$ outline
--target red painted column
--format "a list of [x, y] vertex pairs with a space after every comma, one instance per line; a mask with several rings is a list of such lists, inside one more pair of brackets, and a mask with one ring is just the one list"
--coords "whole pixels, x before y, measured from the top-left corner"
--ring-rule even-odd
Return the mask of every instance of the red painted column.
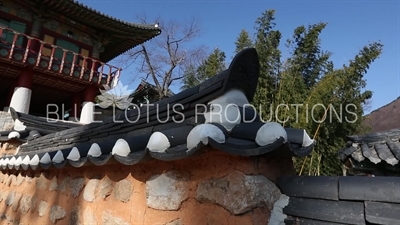
[[30, 89], [31, 89], [32, 85], [33, 77], [33, 72], [32, 70], [28, 68], [23, 68], [25, 69], [22, 69], [18, 77], [16, 86], [19, 87], [24, 87]]
[[10, 105], [10, 107], [13, 107], [16, 111], [24, 113], [29, 113], [30, 102], [31, 98], [32, 90], [31, 92], [32, 83], [33, 71], [28, 68], [23, 68], [25, 69], [22, 69], [17, 79], [16, 86], [14, 89], [13, 94], [11, 98]]
[[98, 92], [99, 91], [97, 87], [93, 85], [90, 86], [89, 86], [85, 89], [84, 93], [84, 97], [83, 101], [85, 102], [86, 101], [94, 102], [96, 96]]

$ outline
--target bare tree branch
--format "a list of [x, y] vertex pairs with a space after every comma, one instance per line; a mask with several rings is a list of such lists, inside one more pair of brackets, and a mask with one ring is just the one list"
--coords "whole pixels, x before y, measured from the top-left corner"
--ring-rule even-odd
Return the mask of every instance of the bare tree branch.
[[166, 97], [172, 83], [177, 82], [183, 78], [185, 69], [190, 65], [199, 65], [204, 58], [205, 54], [204, 46], [193, 47], [188, 44], [201, 33], [197, 20], [192, 19], [187, 22], [181, 23], [173, 21], [164, 21], [159, 19], [150, 21], [145, 14], [139, 16], [137, 19], [143, 23], [147, 24], [157, 22], [161, 28], [162, 32], [159, 36], [149, 41], [126, 53], [128, 64], [134, 60], [134, 62], [137, 66], [137, 71], [140, 76], [146, 80], [151, 79], [157, 88], [160, 99]]
[[148, 74], [150, 74], [153, 79], [154, 83], [155, 81], [156, 86], [159, 86], [159, 83], [156, 77], [156, 71], [155, 73], [153, 66], [152, 68], [152, 63], [151, 61], [148, 53], [145, 46], [143, 45], [141, 45], [143, 53], [144, 58], [148, 68], [149, 69]]

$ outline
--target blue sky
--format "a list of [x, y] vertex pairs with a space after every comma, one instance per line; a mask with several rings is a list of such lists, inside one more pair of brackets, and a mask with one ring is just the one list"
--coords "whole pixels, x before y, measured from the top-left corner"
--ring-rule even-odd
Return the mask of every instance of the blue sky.
[[[289, 1], [285, 0], [273, 1], [236, 0], [232, 1], [208, 0], [155, 1], [151, 0], [142, 1], [124, 0], [80, 0], [78, 1], [104, 13], [129, 22], [140, 22], [135, 20], [136, 16], [144, 13], [150, 18], [160, 17], [166, 20], [184, 21], [195, 17], [200, 23], [202, 34], [192, 42], [193, 46], [202, 44], [211, 48], [218, 47], [227, 54], [227, 64], [231, 61], [235, 47], [234, 43], [240, 31], [246, 28], [252, 35], [255, 20], [267, 9], [276, 9], [276, 28], [283, 33], [282, 43], [291, 36], [297, 26], [324, 22], [329, 23], [321, 35], [322, 49], [333, 52], [332, 59], [336, 67], [340, 67], [354, 57], [362, 47], [373, 41], [379, 41], [384, 45], [383, 54], [371, 66], [366, 76], [367, 82], [367, 89], [373, 91], [373, 96], [371, 104], [371, 111], [391, 102], [400, 96], [400, 1], [396, 0], [370, 1], [357, 0], [347, 1], [340, 0], [318, 1]], [[121, 81], [125, 84], [130, 83], [130, 88], [134, 89], [139, 81], [131, 82], [135, 67], [131, 66], [123, 72]], [[177, 91], [180, 85], [174, 85], [173, 90]], [[286, 49], [282, 46], [281, 50], [285, 53]]]

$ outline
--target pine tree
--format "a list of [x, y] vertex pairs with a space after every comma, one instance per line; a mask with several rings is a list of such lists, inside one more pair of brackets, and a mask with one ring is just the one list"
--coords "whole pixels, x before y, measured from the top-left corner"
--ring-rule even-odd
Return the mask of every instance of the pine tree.
[[202, 82], [216, 75], [222, 71], [226, 69], [225, 62], [225, 57], [226, 59], [225, 53], [220, 50], [219, 48], [215, 48], [213, 51], [203, 63], [197, 68], [197, 72], [199, 80]]
[[243, 28], [239, 35], [235, 43], [236, 49], [235, 48], [235, 53], [237, 53], [244, 49], [249, 48], [253, 46], [253, 44], [248, 32], [245, 30]]
[[182, 90], [196, 86], [208, 79], [216, 75], [222, 71], [226, 69], [225, 60], [226, 57], [224, 52], [219, 49], [220, 48], [215, 48], [211, 54], [200, 64], [198, 68], [195, 69], [194, 65], [188, 67], [185, 72], [185, 77], [184, 75]]
[[196, 73], [196, 69], [194, 65], [190, 64], [187, 68], [186, 67], [184, 73], [183, 84], [181, 88], [179, 89], [183, 90], [196, 86], [200, 84], [200, 82], [197, 77]]

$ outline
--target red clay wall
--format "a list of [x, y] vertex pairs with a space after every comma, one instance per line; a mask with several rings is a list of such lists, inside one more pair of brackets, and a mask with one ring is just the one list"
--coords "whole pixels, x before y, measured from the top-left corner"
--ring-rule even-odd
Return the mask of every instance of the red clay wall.
[[294, 173], [291, 159], [273, 159], [266, 157], [244, 157], [232, 156], [222, 152], [211, 150], [201, 156], [170, 162], [152, 161], [131, 166], [124, 166], [120, 164], [107, 165], [99, 167], [94, 166], [79, 168], [52, 169], [40, 172], [23, 171], [23, 173], [1, 171], [0, 176], [0, 223], [11, 224], [161, 224], [175, 225], [182, 224], [194, 225], [199, 224], [267, 224], [272, 205], [280, 197], [280, 192], [270, 180], [274, 181], [280, 176]]

